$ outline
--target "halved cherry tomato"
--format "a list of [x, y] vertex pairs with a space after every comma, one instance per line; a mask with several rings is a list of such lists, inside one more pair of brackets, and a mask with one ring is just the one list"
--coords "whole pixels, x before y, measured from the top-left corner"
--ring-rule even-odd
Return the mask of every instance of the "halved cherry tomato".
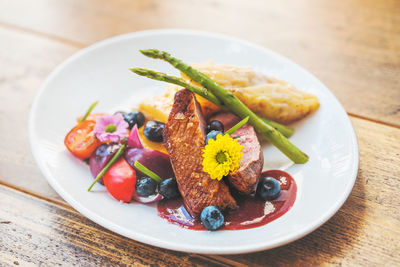
[[118, 161], [116, 161], [104, 175], [103, 178], [104, 183], [108, 191], [113, 197], [119, 201], [130, 202], [132, 198], [133, 194], [135, 190], [136, 180], [136, 174], [134, 170], [122, 156]]
[[[108, 115], [104, 113], [92, 113], [94, 114], [89, 114], [89, 115], [86, 119], [85, 121], [92, 121], [96, 122], [97, 118], [97, 117], [102, 116]], [[79, 123], [83, 116], [81, 116], [76, 119], [78, 123]]]
[[64, 143], [68, 150], [75, 156], [81, 159], [85, 159], [90, 157], [93, 152], [101, 143], [96, 137], [93, 130], [97, 122], [89, 120], [84, 121], [79, 123], [67, 134], [65, 138]]

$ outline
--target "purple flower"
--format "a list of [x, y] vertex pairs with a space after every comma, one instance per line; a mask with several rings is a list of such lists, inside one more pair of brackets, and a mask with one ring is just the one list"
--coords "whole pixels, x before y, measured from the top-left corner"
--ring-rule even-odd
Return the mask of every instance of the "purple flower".
[[106, 142], [110, 141], [115, 142], [119, 142], [121, 137], [126, 137], [130, 131], [128, 129], [129, 125], [123, 118], [123, 116], [119, 113], [113, 115], [107, 115], [98, 117], [96, 121], [96, 125], [94, 129], [97, 138], [102, 142]]

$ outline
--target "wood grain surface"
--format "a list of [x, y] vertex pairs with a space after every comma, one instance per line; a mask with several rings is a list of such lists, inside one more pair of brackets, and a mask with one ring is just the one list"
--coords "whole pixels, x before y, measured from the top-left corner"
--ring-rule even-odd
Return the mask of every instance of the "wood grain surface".
[[400, 4], [398, 0], [390, 0], [306, 1], [224, 0], [172, 0], [166, 1], [158, 0], [141, 1], [121, 0], [110, 2], [105, 0], [95, 1], [65, 0], [55, 2], [51, 0], [20, 0], [16, 1], [0, 1], [0, 22], [25, 29], [81, 47], [114, 35], [155, 28], [179, 28], [211, 31], [231, 35], [257, 43], [285, 55], [315, 74], [334, 92], [349, 113], [400, 126]]
[[[42, 0], [32, 1], [24, 0], [8, 1], [0, 0], [0, 244], [0, 266], [108, 265], [199, 266], [221, 265], [252, 266], [356, 265], [375, 266], [379, 265], [392, 266], [400, 265], [400, 132], [400, 0], [298, 1], [181, 0], [117, 1]], [[50, 187], [38, 169], [30, 153], [27, 124], [30, 105], [44, 79], [59, 63], [78, 50], [95, 42], [115, 35], [139, 30], [170, 27], [211, 31], [227, 34], [258, 43], [290, 58], [312, 72], [334, 92], [350, 115], [358, 138], [360, 155], [360, 168], [355, 186], [348, 200], [336, 215], [316, 231], [300, 240], [276, 249], [250, 254], [225, 256], [188, 254], [169, 251], [138, 243], [110, 232], [81, 216], [60, 198]]]

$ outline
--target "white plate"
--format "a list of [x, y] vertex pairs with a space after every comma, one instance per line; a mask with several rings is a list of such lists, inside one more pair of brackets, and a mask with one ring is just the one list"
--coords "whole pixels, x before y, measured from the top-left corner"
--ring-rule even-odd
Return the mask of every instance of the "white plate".
[[[156, 30], [133, 33], [112, 38], [86, 48], [75, 54], [54, 70], [43, 85], [32, 106], [29, 128], [31, 147], [36, 161], [44, 175], [52, 186], [68, 203], [85, 216], [108, 229], [135, 240], [152, 245], [180, 251], [200, 253], [223, 254], [244, 253], [273, 248], [295, 240], [311, 232], [328, 220], [342, 205], [352, 190], [358, 170], [358, 150], [356, 138], [350, 122], [343, 108], [329, 90], [311, 74], [291, 61], [269, 50], [247, 42], [215, 34], [182, 30]], [[300, 89], [317, 95], [322, 105], [317, 112], [294, 126], [296, 130], [291, 140], [311, 157], [307, 164], [290, 166], [289, 161], [271, 146], [264, 147], [267, 168], [285, 168], [294, 178], [298, 186], [298, 194], [294, 206], [283, 216], [264, 226], [247, 230], [209, 232], [188, 230], [169, 223], [157, 216], [156, 207], [137, 204], [123, 204], [115, 201], [99, 183], [90, 194], [86, 191], [92, 180], [88, 166], [68, 153], [63, 144], [64, 136], [75, 124], [75, 118], [84, 112], [93, 101], [100, 100], [95, 112], [110, 112], [122, 108], [128, 108], [146, 96], [158, 94], [164, 90], [165, 84], [134, 75], [128, 69], [134, 67], [143, 67], [174, 74], [179, 74], [167, 63], [145, 57], [137, 51], [144, 48], [156, 48], [168, 51], [187, 62], [201, 62], [209, 60], [219, 63], [251, 66], [267, 74], [289, 81]]]

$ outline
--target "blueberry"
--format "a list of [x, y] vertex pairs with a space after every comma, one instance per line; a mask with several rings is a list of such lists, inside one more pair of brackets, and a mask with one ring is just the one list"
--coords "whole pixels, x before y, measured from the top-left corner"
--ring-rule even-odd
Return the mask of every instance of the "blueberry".
[[156, 142], [162, 142], [163, 140], [163, 135], [164, 123], [163, 123], [156, 121], [148, 121], [145, 126], [144, 131], [144, 135], [150, 140]]
[[164, 180], [158, 184], [158, 190], [161, 195], [166, 199], [171, 199], [176, 198], [181, 195], [180, 194], [179, 192], [177, 183], [175, 178], [169, 178]]
[[271, 200], [276, 199], [279, 195], [281, 191], [280, 183], [277, 179], [270, 177], [264, 177], [260, 179], [257, 189], [256, 194], [259, 198], [260, 198], [264, 200]]
[[214, 120], [210, 122], [207, 126], [207, 131], [209, 132], [213, 130], [220, 131], [220, 132], [224, 132], [224, 126], [221, 122], [217, 120]]
[[225, 135], [220, 131], [213, 130], [211, 131], [207, 134], [205, 143], [208, 144], [209, 139], [213, 139], [216, 140], [217, 135], [220, 134]]
[[216, 230], [221, 227], [224, 223], [224, 217], [220, 210], [214, 206], [207, 206], [201, 213], [201, 220], [204, 226], [209, 230]]
[[111, 157], [118, 151], [121, 146], [119, 143], [112, 142], [110, 143], [105, 143], [100, 145], [95, 151], [95, 156], [101, 158], [105, 157], [109, 157], [111, 154]]
[[132, 111], [132, 112], [124, 114], [123, 115], [125, 121], [128, 122], [129, 126], [129, 129], [133, 129], [131, 128], [136, 124], [138, 129], [139, 128], [144, 125], [145, 119], [144, 114], [138, 111]]
[[151, 178], [150, 178], [147, 177], [140, 180], [136, 183], [136, 191], [138, 194], [139, 195], [143, 197], [147, 197], [154, 194], [157, 186], [157, 182]]

